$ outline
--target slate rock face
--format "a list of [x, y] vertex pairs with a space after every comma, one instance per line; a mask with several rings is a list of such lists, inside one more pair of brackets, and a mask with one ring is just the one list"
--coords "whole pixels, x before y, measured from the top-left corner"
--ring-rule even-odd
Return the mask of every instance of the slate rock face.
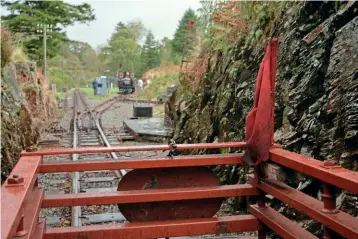
[[[357, 20], [358, 10], [358, 2], [353, 2], [343, 5], [339, 11], [333, 2], [306, 2], [294, 4], [287, 4], [285, 11], [272, 31], [274, 36], [280, 36], [278, 67], [276, 83], [275, 124], [275, 140], [290, 150], [322, 160], [328, 158], [338, 160], [343, 166], [353, 169], [358, 169], [357, 151], [358, 145], [357, 103], [358, 97], [357, 75], [358, 69]], [[186, 108], [177, 114], [176, 127], [173, 138], [178, 142], [194, 143], [199, 142], [212, 142], [216, 136], [220, 141], [244, 140], [245, 124], [245, 117], [252, 107], [256, 75], [265, 50], [260, 42], [244, 42], [238, 38], [237, 45], [225, 54], [216, 51], [211, 57], [207, 72], [207, 78], [201, 90], [186, 103]]]
[[[327, 112], [327, 116], [330, 120], [329, 123], [333, 125], [332, 129], [326, 132], [322, 132], [323, 141], [321, 151], [327, 153], [326, 157], [331, 157], [339, 159], [344, 163], [346, 167], [353, 167], [357, 170], [358, 164], [357, 158], [358, 156], [357, 150], [358, 146], [358, 48], [357, 44], [358, 40], [358, 17], [356, 17], [335, 33], [335, 37], [330, 56], [330, 63], [327, 70], [325, 83], [326, 93], [325, 103], [322, 108]], [[334, 152], [335, 147], [341, 149], [341, 152]]]
[[[283, 13], [274, 25], [271, 37], [280, 37], [279, 54], [276, 83], [275, 116], [275, 141], [289, 150], [321, 160], [334, 159], [344, 167], [358, 171], [358, 5], [357, 1], [344, 2], [338, 10], [334, 2], [308, 2], [286, 3]], [[214, 52], [210, 58], [205, 81], [199, 92], [186, 102], [186, 108], [179, 113], [175, 123], [174, 140], [179, 143], [213, 142], [217, 137], [219, 142], [245, 140], [245, 118], [252, 107], [257, 73], [264, 51], [262, 42], [254, 41], [248, 42], [238, 39], [236, 44], [226, 53]], [[252, 173], [247, 167], [227, 165], [215, 167], [215, 170], [223, 183], [228, 184], [247, 182], [247, 174]], [[292, 173], [287, 183], [292, 186], [314, 197], [321, 198], [321, 183], [303, 175]], [[340, 196], [341, 209], [357, 217], [358, 211], [351, 205], [357, 205], [357, 196], [342, 192]], [[270, 205], [292, 219], [300, 221], [306, 217], [283, 206], [275, 200]], [[322, 228], [313, 221], [304, 220], [303, 226], [318, 235]], [[240, 197], [232, 203], [234, 210], [246, 209], [246, 199]], [[209, 150], [215, 154], [221, 151]]]

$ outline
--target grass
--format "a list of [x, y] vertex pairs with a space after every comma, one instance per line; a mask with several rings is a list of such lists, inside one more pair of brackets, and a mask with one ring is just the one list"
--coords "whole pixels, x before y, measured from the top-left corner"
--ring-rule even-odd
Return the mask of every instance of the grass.
[[159, 118], [163, 118], [165, 114], [164, 111], [164, 104], [160, 105], [155, 105], [153, 109], [153, 117]]
[[56, 95], [60, 100], [63, 100], [65, 95], [65, 93], [61, 92], [57, 92]]
[[80, 88], [80, 90], [86, 93], [91, 99], [102, 100], [107, 100], [115, 96], [118, 92], [118, 88], [116, 87], [112, 88], [109, 88], [109, 91], [104, 95], [94, 95], [94, 91], [93, 88]]
[[[156, 100], [162, 93], [166, 92], [168, 86], [169, 86], [175, 83], [178, 79], [178, 73], [170, 73], [160, 76], [154, 76], [149, 86], [151, 99], [154, 100]], [[142, 93], [138, 98], [139, 99], [147, 99], [147, 94], [144, 89]]]

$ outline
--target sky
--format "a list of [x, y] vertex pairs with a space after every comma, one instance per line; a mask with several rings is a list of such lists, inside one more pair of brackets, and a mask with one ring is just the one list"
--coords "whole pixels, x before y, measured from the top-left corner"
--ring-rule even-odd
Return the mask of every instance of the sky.
[[197, 10], [200, 6], [200, 0], [114, 0], [92, 1], [66, 0], [64, 1], [73, 4], [79, 4], [85, 2], [89, 3], [93, 7], [96, 18], [97, 19], [87, 24], [76, 24], [67, 28], [66, 31], [69, 38], [73, 40], [88, 42], [92, 47], [96, 48], [100, 45], [106, 44], [114, 30], [117, 23], [121, 21], [125, 23], [132, 20], [141, 20], [144, 24], [146, 28], [152, 30], [155, 37], [159, 40], [166, 36], [172, 38], [180, 20], [186, 9], [190, 8]]

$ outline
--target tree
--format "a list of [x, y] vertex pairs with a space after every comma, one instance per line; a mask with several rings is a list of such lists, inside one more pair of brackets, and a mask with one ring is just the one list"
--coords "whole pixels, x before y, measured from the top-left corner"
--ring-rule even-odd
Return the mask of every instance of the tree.
[[64, 30], [67, 26], [72, 25], [76, 22], [85, 23], [94, 20], [93, 10], [90, 5], [86, 3], [78, 5], [71, 4], [60, 1], [21, 1], [2, 1], [1, 5], [6, 7], [10, 14], [2, 17], [2, 19], [11, 32], [21, 33], [31, 39], [25, 42], [24, 43], [25, 49], [28, 55], [33, 59], [38, 61], [42, 59], [43, 36], [38, 36], [39, 24], [53, 25], [53, 31], [48, 33], [47, 51], [50, 58], [57, 54], [61, 44], [61, 42], [68, 41], [68, 39]]
[[[179, 22], [179, 24], [174, 35], [174, 37], [172, 41], [173, 52], [172, 53], [174, 54], [181, 55], [184, 47], [184, 43], [186, 35], [187, 29], [187, 25], [190, 20], [194, 20], [196, 23], [197, 19], [196, 15], [193, 9], [188, 8], [190, 9], [186, 10], [182, 18]], [[188, 41], [188, 50], [191, 47], [194, 40], [193, 38], [189, 38]]]
[[171, 41], [168, 37], [164, 37], [161, 42], [159, 54], [160, 56], [160, 65], [168, 65], [171, 63], [172, 63], [171, 55], [172, 49]]
[[49, 60], [50, 70], [50, 80], [51, 84], [56, 84], [59, 89], [65, 86], [69, 87], [74, 84], [79, 85], [83, 85], [89, 80], [99, 76], [104, 69], [103, 64], [95, 51], [87, 42], [74, 41], [63, 43], [59, 50], [57, 55]]
[[79, 41], [71, 41], [68, 45], [69, 52], [70, 52], [78, 57], [78, 58], [81, 62], [86, 73], [85, 74], [87, 78], [89, 78], [93, 77], [98, 74], [102, 71], [101, 67], [102, 68], [100, 60], [95, 51], [88, 43]]
[[219, 1], [215, 0], [213, 1], [201, 1], [201, 6], [198, 10], [197, 23], [197, 28], [199, 28], [201, 32], [206, 33], [209, 28], [210, 28], [212, 24], [211, 17]]
[[122, 71], [130, 71], [139, 74], [141, 70], [141, 64], [140, 60], [141, 48], [139, 43], [145, 31], [144, 25], [139, 21], [133, 21], [126, 24], [119, 22], [116, 26], [115, 30], [110, 39], [107, 46], [101, 47], [99, 56], [102, 61], [107, 63], [108, 69], [113, 72]]
[[82, 85], [84, 81], [85, 83], [86, 77], [83, 65], [82, 63], [76, 55], [73, 54], [67, 59], [66, 64], [65, 72], [74, 79], [77, 84]]
[[152, 68], [159, 66], [160, 61], [159, 56], [159, 47], [157, 41], [155, 41], [154, 34], [150, 31], [148, 31], [145, 42], [143, 46], [141, 54], [141, 58], [143, 66], [143, 70], [145, 71]]

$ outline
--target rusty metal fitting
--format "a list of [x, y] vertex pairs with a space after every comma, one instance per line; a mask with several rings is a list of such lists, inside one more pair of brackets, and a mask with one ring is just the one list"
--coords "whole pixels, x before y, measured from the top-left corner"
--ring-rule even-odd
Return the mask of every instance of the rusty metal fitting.
[[324, 162], [324, 166], [335, 166], [336, 164], [337, 163], [333, 160], [325, 160]]
[[12, 177], [8, 178], [7, 183], [9, 184], [13, 184], [11, 185], [15, 184], [19, 184], [24, 182], [24, 178], [23, 177], [19, 177], [19, 175], [15, 174], [13, 174]]
[[177, 146], [174, 140], [172, 139], [170, 139], [170, 141], [168, 145], [169, 147], [169, 154], [167, 156], [171, 158], [174, 158], [172, 157], [177, 155]]
[[30, 147], [28, 147], [24, 150], [27, 152], [33, 152], [37, 151], [37, 148], [36, 148], [32, 146]]

